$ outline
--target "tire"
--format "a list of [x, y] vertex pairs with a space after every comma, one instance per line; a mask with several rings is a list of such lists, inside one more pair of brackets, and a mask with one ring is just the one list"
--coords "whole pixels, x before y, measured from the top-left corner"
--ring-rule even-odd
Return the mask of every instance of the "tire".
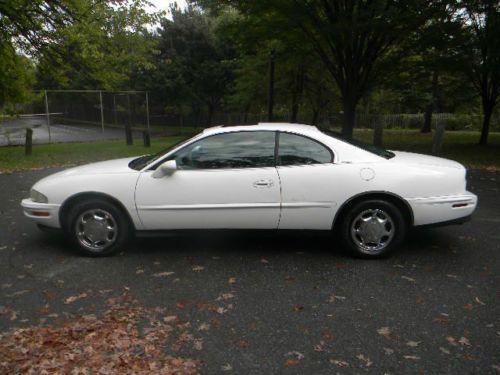
[[382, 258], [387, 256], [394, 250], [400, 246], [405, 237], [407, 229], [407, 225], [403, 216], [399, 209], [391, 203], [383, 200], [366, 200], [355, 204], [347, 213], [343, 218], [340, 231], [341, 239], [344, 245], [349, 251], [351, 255], [363, 258]]
[[103, 199], [93, 198], [77, 203], [69, 210], [68, 223], [66, 230], [66, 234], [82, 255], [93, 257], [100, 257], [112, 255], [124, 248], [130, 239], [132, 230], [130, 223], [125, 213], [115, 205]]

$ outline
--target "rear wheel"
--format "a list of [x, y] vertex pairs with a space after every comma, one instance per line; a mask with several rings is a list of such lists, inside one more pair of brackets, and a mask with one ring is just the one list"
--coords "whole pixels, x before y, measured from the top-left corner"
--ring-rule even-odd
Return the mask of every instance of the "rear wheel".
[[341, 236], [345, 246], [355, 256], [366, 258], [378, 258], [386, 256], [400, 245], [404, 239], [406, 232], [406, 224], [403, 215], [396, 206], [389, 202], [382, 200], [366, 200], [356, 204], [347, 212], [341, 225]]
[[111, 255], [124, 248], [129, 239], [130, 227], [129, 223], [125, 215], [113, 204], [107, 201], [99, 199], [90, 199], [79, 203], [72, 207], [69, 214], [69, 226], [67, 230], [70, 238], [75, 244], [80, 252], [85, 255], [94, 257]]

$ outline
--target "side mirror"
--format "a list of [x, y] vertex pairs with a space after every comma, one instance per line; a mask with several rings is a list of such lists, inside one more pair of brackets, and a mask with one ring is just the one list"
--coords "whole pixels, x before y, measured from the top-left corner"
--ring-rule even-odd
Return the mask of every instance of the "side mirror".
[[172, 175], [177, 169], [176, 161], [174, 160], [169, 160], [159, 166], [154, 172], [152, 176], [154, 178], [163, 178], [161, 177]]

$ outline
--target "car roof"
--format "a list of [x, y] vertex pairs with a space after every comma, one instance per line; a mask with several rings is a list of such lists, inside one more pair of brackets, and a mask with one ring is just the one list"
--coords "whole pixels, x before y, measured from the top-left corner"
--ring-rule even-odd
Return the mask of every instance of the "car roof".
[[314, 126], [301, 124], [291, 123], [276, 123], [262, 122], [255, 125], [249, 125], [227, 126], [217, 126], [205, 129], [202, 134], [215, 134], [227, 132], [242, 131], [257, 131], [261, 130], [274, 131], [282, 131], [295, 132], [304, 134], [311, 133], [316, 133], [320, 132], [318, 128]]

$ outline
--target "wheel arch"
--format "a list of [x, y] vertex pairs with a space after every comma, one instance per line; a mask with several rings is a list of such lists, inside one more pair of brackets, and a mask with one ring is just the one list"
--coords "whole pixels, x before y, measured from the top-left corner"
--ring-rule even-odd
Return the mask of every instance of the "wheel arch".
[[78, 193], [68, 198], [62, 203], [61, 208], [59, 212], [59, 220], [61, 228], [66, 231], [68, 226], [68, 216], [72, 207], [76, 204], [89, 199], [100, 199], [108, 202], [115, 205], [124, 215], [130, 226], [130, 228], [136, 229], [133, 221], [130, 214], [121, 201], [105, 193], [92, 191]]
[[376, 199], [388, 201], [396, 206], [401, 212], [408, 226], [413, 226], [414, 221], [413, 210], [407, 201], [399, 195], [385, 191], [371, 191], [360, 193], [352, 197], [345, 201], [335, 215], [332, 225], [332, 229], [335, 229], [337, 225], [342, 221], [342, 219], [353, 206], [362, 201]]

